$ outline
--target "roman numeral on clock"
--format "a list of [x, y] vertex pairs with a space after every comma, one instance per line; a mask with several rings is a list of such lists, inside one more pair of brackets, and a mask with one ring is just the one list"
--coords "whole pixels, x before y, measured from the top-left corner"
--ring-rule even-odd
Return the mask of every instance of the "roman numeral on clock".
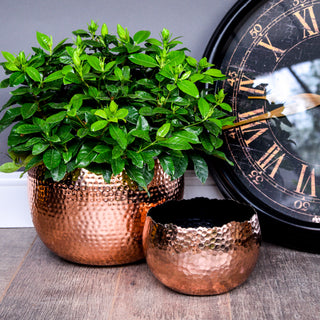
[[274, 55], [276, 59], [277, 62], [283, 54], [284, 54], [285, 50], [283, 50], [272, 45], [272, 44], [269, 38], [268, 34], [265, 35], [266, 42], [263, 42], [262, 40], [257, 44], [273, 52]]
[[[302, 11], [296, 12], [294, 14], [302, 25], [304, 29], [303, 32], [304, 32], [304, 36], [303, 38], [314, 35], [319, 33], [319, 29], [314, 12], [313, 7], [314, 6], [310, 6], [308, 7], [303, 9]], [[311, 27], [309, 23], [307, 23], [307, 19], [311, 22]]]
[[258, 138], [260, 136], [265, 133], [268, 129], [267, 127], [261, 127], [262, 122], [255, 122], [243, 126], [241, 127], [242, 133], [247, 135], [248, 134], [251, 136], [243, 141], [248, 145]]
[[254, 80], [252, 79], [251, 79], [245, 75], [244, 74], [241, 80], [240, 79], [239, 87], [239, 91], [247, 92], [248, 93], [261, 96], [265, 95], [265, 90], [258, 89], [250, 87], [254, 84]]
[[315, 170], [314, 168], [311, 170], [309, 176], [307, 173], [308, 165], [304, 164], [302, 164], [302, 167], [300, 173], [298, 182], [297, 187], [295, 191], [298, 193], [305, 194], [307, 186], [308, 188], [311, 196], [316, 197], [316, 189], [315, 174]]
[[272, 178], [274, 178], [279, 168], [281, 163], [283, 160], [285, 156], [285, 154], [280, 152], [281, 150], [279, 146], [275, 143], [274, 143], [260, 159], [259, 159], [257, 163], [261, 168], [265, 172], [269, 167], [274, 166], [270, 174], [268, 175]]

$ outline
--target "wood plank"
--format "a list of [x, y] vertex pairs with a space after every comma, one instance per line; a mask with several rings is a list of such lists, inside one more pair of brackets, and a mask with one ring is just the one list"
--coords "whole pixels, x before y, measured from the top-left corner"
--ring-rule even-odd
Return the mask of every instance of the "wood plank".
[[205, 297], [190, 296], [177, 293], [165, 287], [156, 278], [155, 279], [145, 263], [138, 265], [133, 265], [123, 268], [121, 274], [115, 301], [113, 307], [110, 311], [108, 319], [113, 320], [122, 320], [126, 319], [135, 320], [148, 320], [152, 319], [163, 320], [206, 320], [213, 319], [217, 320], [224, 319], [231, 319], [230, 299], [229, 294], [214, 296], [203, 296]]
[[238, 320], [257, 319], [261, 320], [298, 319], [320, 319], [320, 255], [300, 252], [264, 243], [262, 247], [256, 268], [247, 282], [237, 289], [231, 292], [230, 296], [232, 309], [232, 318]]
[[[165, 320], [220, 319], [225, 320], [234, 319], [238, 320], [257, 319], [261, 320], [302, 319], [320, 319], [320, 255], [299, 252], [264, 243], [262, 247], [258, 263], [252, 274], [244, 284], [229, 293], [217, 296], [201, 297], [189, 296], [176, 293], [165, 287], [155, 279], [144, 262], [118, 267], [89, 267], [68, 263], [53, 254], [37, 239], [7, 291], [0, 306], [0, 319], [13, 320], [17, 319], [32, 320], [42, 319], [127, 320], [150, 319]], [[11, 253], [18, 249], [19, 242], [17, 241]], [[7, 250], [11, 250], [9, 242]]]
[[62, 260], [45, 248], [41, 241], [37, 238], [20, 271], [15, 278], [7, 292], [0, 307], [0, 319], [22, 319], [26, 320], [61, 319], [65, 320], [70, 319], [84, 320], [97, 319], [105, 319], [112, 303], [118, 276], [121, 268], [112, 267], [106, 268], [99, 267], [97, 268], [73, 264]]
[[21, 229], [0, 229], [0, 303], [2, 298], [5, 293], [7, 288], [15, 275], [32, 244], [36, 236], [35, 230], [32, 228], [25, 228]]

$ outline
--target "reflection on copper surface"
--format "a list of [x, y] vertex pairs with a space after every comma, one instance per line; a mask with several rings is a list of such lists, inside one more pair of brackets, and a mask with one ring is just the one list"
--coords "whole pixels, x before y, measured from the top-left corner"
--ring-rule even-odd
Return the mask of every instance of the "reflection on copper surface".
[[[261, 239], [258, 217], [252, 208], [235, 202], [231, 200], [212, 200], [201, 198], [190, 200], [168, 202], [149, 211], [143, 234], [143, 244], [147, 262], [153, 274], [165, 285], [181, 293], [196, 295], [210, 295], [224, 293], [234, 288], [244, 282], [253, 270], [258, 257]], [[231, 215], [238, 215], [240, 220], [236, 221], [231, 220], [227, 222], [228, 210], [238, 210]], [[226, 216], [223, 225], [215, 226], [213, 224], [217, 215]], [[204, 207], [211, 212], [212, 220], [209, 212], [203, 213]]]
[[69, 176], [59, 183], [55, 183], [51, 180], [44, 180], [44, 171], [42, 167], [38, 167], [29, 171], [28, 181], [29, 199], [34, 226], [40, 238], [48, 248], [64, 259], [77, 263], [93, 265], [112, 265], [130, 263], [144, 258], [142, 246], [142, 232], [147, 212], [150, 208], [167, 200], [182, 198], [184, 182], [183, 178], [172, 181], [163, 171], [160, 165], [156, 162], [154, 178], [149, 185], [150, 198], [145, 191], [139, 191], [124, 173], [112, 178], [110, 185], [106, 183], [102, 177], [89, 172], [84, 169], [80, 169], [76, 177]]

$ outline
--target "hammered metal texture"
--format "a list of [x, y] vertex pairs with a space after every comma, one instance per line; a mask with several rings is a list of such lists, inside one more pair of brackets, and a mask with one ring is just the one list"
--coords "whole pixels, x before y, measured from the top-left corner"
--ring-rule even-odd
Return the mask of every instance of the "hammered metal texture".
[[182, 293], [194, 295], [211, 295], [224, 293], [243, 283], [248, 277], [254, 268], [258, 257], [261, 240], [260, 228], [258, 217], [253, 208], [243, 205], [231, 200], [223, 200], [199, 198], [189, 200], [177, 201], [171, 201], [150, 210], [147, 216], [143, 234], [143, 244], [148, 266], [157, 279], [165, 285], [174, 290]]
[[67, 260], [78, 263], [92, 265], [114, 265], [130, 263], [144, 258], [142, 243], [142, 232], [147, 212], [150, 208], [167, 200], [174, 199], [182, 199], [184, 183], [183, 177], [172, 181], [163, 171], [160, 165], [156, 162], [154, 178], [149, 186], [150, 198], [145, 191], [139, 191], [125, 174], [113, 177], [109, 185], [101, 177], [81, 168], [76, 177], [69, 176], [59, 183], [44, 179], [44, 167], [38, 167], [29, 171], [28, 178], [28, 191], [33, 223], [40, 238], [47, 247], [59, 256]]

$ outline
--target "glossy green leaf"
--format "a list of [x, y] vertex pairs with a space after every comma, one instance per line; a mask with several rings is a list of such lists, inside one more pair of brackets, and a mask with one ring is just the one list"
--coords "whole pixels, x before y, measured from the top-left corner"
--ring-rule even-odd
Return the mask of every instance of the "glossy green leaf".
[[162, 125], [157, 131], [157, 137], [164, 138], [168, 133], [170, 131], [171, 125], [170, 123], [166, 123]]
[[54, 114], [47, 118], [46, 121], [48, 123], [57, 123], [62, 121], [66, 117], [67, 113], [66, 111], [61, 111], [61, 112]]
[[19, 107], [15, 107], [17, 108], [11, 108], [7, 110], [3, 116], [0, 121], [0, 129], [2, 125], [6, 127], [10, 125], [14, 122], [17, 117], [21, 115], [21, 108]]
[[193, 132], [184, 130], [180, 130], [182, 131], [175, 132], [173, 136], [175, 137], [179, 137], [190, 143], [194, 143], [196, 144], [200, 143], [199, 139], [197, 134]]
[[133, 165], [126, 167], [126, 171], [129, 177], [145, 190], [147, 191], [148, 183], [145, 178], [143, 172], [140, 168]]
[[124, 169], [125, 165], [125, 160], [121, 158], [119, 158], [111, 160], [111, 165], [113, 173], [113, 175], [117, 175], [121, 173]]
[[43, 161], [46, 167], [50, 170], [54, 169], [54, 168], [58, 167], [61, 161], [61, 156], [60, 152], [53, 148], [51, 149], [46, 150], [43, 156]]
[[94, 114], [102, 118], [107, 120], [108, 118], [108, 117], [105, 110], [100, 109], [96, 111], [95, 112]]
[[147, 40], [147, 42], [153, 45], [157, 46], [162, 47], [162, 43], [157, 39], [151, 38]]
[[101, 71], [103, 71], [100, 64], [100, 60], [95, 56], [89, 55], [87, 56], [87, 60], [91, 67], [92, 67], [97, 71], [103, 72]]
[[138, 44], [139, 44], [147, 40], [151, 34], [151, 32], [150, 31], [146, 31], [142, 30], [135, 33], [135, 34], [133, 38], [134, 41]]
[[135, 53], [137, 54], [133, 54], [128, 57], [130, 61], [138, 65], [144, 66], [147, 67], [151, 67], [151, 68], [159, 66], [156, 60], [150, 56], [142, 53]]
[[127, 140], [127, 136], [125, 132], [116, 125], [114, 124], [110, 124], [110, 126], [109, 131], [112, 138], [119, 144], [122, 149], [126, 149], [128, 141]]
[[12, 74], [11, 75], [9, 79], [10, 86], [15, 86], [19, 85], [24, 82], [25, 78], [25, 74], [21, 72], [16, 72]]
[[38, 108], [38, 105], [35, 103], [25, 103], [24, 105], [23, 103], [21, 110], [21, 114], [23, 118], [23, 119], [27, 119], [34, 115]]
[[40, 46], [44, 49], [48, 51], [50, 51], [52, 45], [52, 41], [51, 41], [50, 37], [42, 33], [38, 32], [36, 34], [37, 40]]
[[151, 141], [149, 134], [149, 131], [147, 130], [137, 129], [133, 129], [130, 133], [132, 136], [140, 138], [149, 142]]
[[[216, 136], [218, 136], [221, 132], [221, 122], [219, 121], [220, 125], [215, 122], [218, 121], [217, 119], [213, 119], [211, 120], [213, 121], [207, 121], [204, 124], [205, 128], [212, 134]], [[214, 122], [213, 120], [217, 120], [215, 121]]]
[[105, 72], [110, 71], [108, 70], [112, 70], [111, 69], [116, 63], [116, 61], [110, 61], [110, 62], [106, 64], [104, 68], [105, 68]]
[[42, 131], [40, 127], [36, 125], [28, 124], [21, 124], [16, 130], [17, 133], [20, 134], [30, 134], [40, 132]]
[[158, 144], [162, 146], [167, 147], [174, 150], [187, 150], [192, 149], [191, 145], [183, 138], [179, 137], [175, 136], [177, 137], [172, 137], [166, 140], [158, 142]]
[[206, 162], [201, 156], [197, 155], [192, 155], [190, 156], [193, 162], [194, 166], [194, 170], [196, 175], [202, 183], [205, 183], [208, 177], [208, 167]]
[[160, 159], [159, 160], [161, 165], [165, 173], [172, 177], [173, 175], [174, 177], [175, 169], [175, 168], [173, 160], [171, 156], [162, 156], [158, 158]]
[[190, 66], [195, 67], [197, 66], [198, 62], [196, 59], [190, 56], [189, 55], [186, 59], [187, 62]]
[[171, 51], [167, 56], [168, 61], [166, 65], [175, 66], [183, 63], [185, 59], [185, 53], [182, 51]]
[[32, 146], [36, 144], [44, 141], [44, 139], [40, 137], [34, 137], [30, 139], [26, 142], [27, 147], [28, 146]]
[[152, 116], [153, 114], [153, 108], [149, 107], [145, 106], [147, 107], [143, 107], [139, 109], [139, 114], [142, 116]]
[[114, 70], [114, 73], [118, 80], [122, 80], [123, 77], [122, 72], [120, 68], [116, 67]]
[[94, 160], [95, 163], [110, 163], [112, 158], [112, 153], [111, 148], [110, 150], [105, 152], [99, 153], [95, 159]]
[[16, 164], [12, 162], [7, 162], [9, 163], [5, 163], [0, 166], [0, 172], [6, 173], [10, 173], [15, 172], [22, 167], [21, 166], [21, 165]]
[[214, 147], [215, 148], [217, 149], [221, 147], [223, 143], [223, 140], [218, 137], [211, 135], [210, 136], [210, 140], [212, 144]]
[[214, 147], [208, 135], [207, 134], [203, 134], [201, 135], [200, 136], [200, 140], [202, 145], [204, 149], [210, 152], [212, 152], [214, 149]]
[[67, 65], [63, 67], [61, 71], [63, 74], [64, 75], [65, 75], [70, 72], [73, 73], [73, 67], [71, 65]]
[[61, 141], [61, 140], [59, 136], [54, 134], [55, 135], [48, 136], [46, 137], [47, 141], [56, 143]]
[[49, 75], [48, 75], [44, 81], [45, 83], [50, 82], [58, 80], [63, 78], [64, 76], [63, 72], [60, 70], [55, 72], [54, 72]]
[[190, 76], [189, 79], [191, 81], [194, 83], [203, 79], [204, 79], [204, 75], [200, 74], [194, 74]]
[[174, 84], [168, 84], [167, 87], [168, 91], [170, 92], [174, 90], [177, 86]]
[[72, 84], [70, 83], [81, 84], [82, 82], [82, 80], [75, 74], [71, 72], [70, 72], [66, 74], [63, 79], [65, 84]]
[[50, 144], [48, 143], [38, 143], [34, 145], [32, 149], [32, 154], [35, 155], [41, 154], [43, 152], [48, 148]]
[[198, 98], [199, 98], [199, 91], [196, 85], [192, 82], [188, 80], [182, 80], [177, 83], [178, 88], [183, 92], [193, 97]]
[[201, 114], [202, 118], [206, 118], [207, 117], [210, 110], [210, 106], [209, 104], [204, 98], [200, 97], [200, 99], [198, 101], [198, 107]]
[[122, 108], [118, 110], [115, 115], [116, 117], [116, 118], [120, 119], [124, 119], [128, 114], [128, 110], [123, 108]]
[[96, 152], [100, 153], [104, 153], [112, 150], [111, 149], [108, 145], [98, 145], [96, 146], [95, 146], [93, 150]]
[[103, 129], [107, 126], [109, 122], [106, 120], [101, 120], [97, 121], [92, 124], [90, 128], [92, 132], [98, 131]]
[[143, 168], [144, 163], [143, 158], [141, 154], [134, 151], [128, 150], [127, 151], [127, 155], [129, 159], [131, 159], [133, 165], [134, 165], [139, 168]]
[[36, 155], [38, 156], [34, 156], [27, 162], [25, 161], [24, 163], [25, 167], [24, 172], [26, 172], [32, 168], [37, 166], [43, 163], [42, 155]]
[[92, 145], [88, 144], [84, 144], [79, 151], [77, 156], [76, 159], [76, 163], [78, 167], [85, 167], [92, 163], [97, 156], [98, 155], [93, 149]]
[[23, 95], [29, 93], [30, 93], [30, 89], [27, 87], [21, 87], [17, 88], [17, 89], [10, 92], [12, 95], [16, 96]]
[[63, 179], [66, 173], [66, 170], [67, 168], [65, 163], [61, 161], [59, 165], [55, 168], [51, 170], [50, 170], [52, 177], [53, 180], [57, 182]]
[[112, 159], [115, 160], [113, 159], [118, 159], [119, 157], [123, 155], [124, 151], [120, 146], [115, 146], [112, 150]]
[[4, 64], [6, 65], [5, 66], [8, 70], [13, 71], [20, 71], [20, 69], [16, 64], [9, 62], [8, 62]]
[[10, 79], [8, 78], [5, 79], [0, 82], [0, 88], [7, 88], [10, 84]]
[[136, 97], [144, 101], [156, 101], [156, 98], [149, 93], [144, 91], [136, 91], [135, 94]]
[[26, 70], [26, 72], [31, 79], [37, 82], [41, 82], [42, 80], [42, 78], [38, 70], [33, 67], [27, 67]]
[[223, 75], [221, 71], [222, 70], [216, 69], [209, 69], [205, 71], [204, 74], [209, 75], [213, 77], [225, 77], [224, 73]]
[[184, 154], [182, 157], [172, 157], [174, 165], [174, 174], [172, 178], [175, 179], [179, 178], [184, 175], [188, 167], [188, 156]]
[[72, 152], [70, 151], [66, 151], [62, 153], [62, 158], [63, 156], [64, 163], [68, 163], [72, 158]]
[[116, 113], [117, 109], [118, 111], [118, 106], [116, 102], [112, 100], [109, 105], [109, 111], [112, 113]]
[[87, 134], [88, 136], [89, 130], [90, 129], [84, 128], [79, 128], [77, 131], [77, 136], [80, 138], [84, 138]]
[[121, 40], [127, 40], [127, 33], [126, 29], [124, 29], [119, 23], [117, 26], [117, 31], [118, 35]]
[[225, 103], [222, 103], [218, 105], [224, 110], [229, 111], [227, 112], [232, 112], [232, 108], [229, 104]]
[[108, 33], [108, 28], [106, 24], [104, 22], [101, 28], [101, 34], [102, 36], [106, 36]]
[[16, 59], [16, 57], [12, 54], [8, 52], [2, 51], [2, 54], [5, 59], [9, 62], [14, 64]]

